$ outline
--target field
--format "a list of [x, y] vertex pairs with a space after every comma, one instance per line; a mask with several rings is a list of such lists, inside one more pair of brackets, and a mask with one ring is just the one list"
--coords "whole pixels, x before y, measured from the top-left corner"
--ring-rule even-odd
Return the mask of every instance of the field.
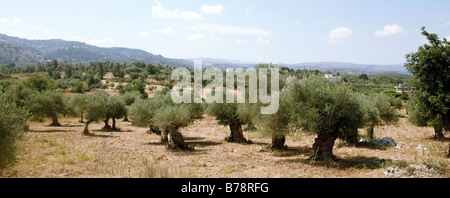
[[[250, 144], [225, 143], [224, 138], [229, 135], [229, 128], [219, 125], [215, 119], [206, 115], [189, 126], [181, 129], [186, 141], [195, 147], [193, 151], [169, 151], [164, 144], [160, 144], [160, 135], [147, 133], [147, 129], [132, 126], [130, 122], [119, 121], [117, 125], [122, 132], [108, 132], [100, 131], [104, 123], [92, 123], [89, 128], [94, 135], [89, 137], [81, 135], [84, 125], [75, 118], [60, 118], [61, 127], [49, 127], [50, 120], [42, 122], [30, 122], [29, 126], [30, 130], [21, 144], [21, 153], [16, 164], [7, 171], [6, 177], [33, 178], [144, 178], [152, 177], [225, 178], [368, 178], [401, 177], [449, 177], [449, 167], [450, 159], [446, 158], [449, 141], [449, 133], [445, 134], [447, 138], [439, 141], [433, 139], [433, 129], [416, 127], [407, 121], [405, 110], [403, 108], [398, 126], [386, 126], [375, 128], [376, 138], [391, 137], [397, 142], [403, 143], [401, 148], [394, 147], [348, 146], [337, 139], [333, 153], [340, 159], [335, 162], [316, 162], [308, 160], [313, 151], [312, 146], [315, 135], [299, 133], [288, 136], [286, 142], [288, 149], [280, 151], [274, 151], [268, 148], [271, 142], [270, 137], [263, 137], [256, 132], [245, 131], [244, 135], [254, 143]], [[395, 172], [397, 174], [386, 174], [386, 171]], [[359, 132], [364, 137], [364, 130]]]

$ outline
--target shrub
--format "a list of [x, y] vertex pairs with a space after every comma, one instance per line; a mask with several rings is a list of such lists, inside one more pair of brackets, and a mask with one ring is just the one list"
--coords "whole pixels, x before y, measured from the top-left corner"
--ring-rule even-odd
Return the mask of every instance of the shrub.
[[17, 107], [15, 103], [7, 99], [4, 95], [0, 94], [0, 157], [0, 176], [5, 168], [13, 163], [14, 163], [18, 149], [18, 143], [23, 137], [25, 131], [27, 127], [27, 120], [28, 114], [22, 107]]

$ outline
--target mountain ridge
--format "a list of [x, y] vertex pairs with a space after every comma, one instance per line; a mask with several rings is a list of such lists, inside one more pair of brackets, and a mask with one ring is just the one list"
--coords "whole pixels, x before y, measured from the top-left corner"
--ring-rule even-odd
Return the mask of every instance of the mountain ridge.
[[[18, 66], [25, 66], [31, 64], [43, 63], [55, 59], [59, 61], [67, 61], [74, 64], [78, 63], [87, 65], [91, 62], [96, 61], [131, 62], [140, 61], [149, 64], [158, 64], [167, 65], [175, 67], [193, 67], [195, 59], [186, 59], [168, 58], [161, 55], [155, 55], [140, 49], [134, 49], [122, 47], [99, 47], [76, 41], [68, 41], [60, 39], [40, 40], [32, 40], [10, 36], [0, 33], [0, 65], [4, 64], [14, 63]], [[389, 73], [408, 74], [403, 65], [397, 64], [390, 65], [362, 64], [339, 62], [329, 62], [303, 62], [291, 64], [279, 63], [275, 65], [296, 69], [317, 69], [321, 71], [329, 71], [337, 73], [358, 75], [362, 73], [375, 74]], [[215, 67], [223, 70], [227, 68], [248, 68], [253, 67], [260, 63], [244, 61], [216, 58], [200, 58], [203, 62], [204, 67]]]

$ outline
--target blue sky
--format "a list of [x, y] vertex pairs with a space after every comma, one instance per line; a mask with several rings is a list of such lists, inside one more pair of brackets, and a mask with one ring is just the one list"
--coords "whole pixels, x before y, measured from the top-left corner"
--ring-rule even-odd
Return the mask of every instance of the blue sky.
[[351, 62], [365, 64], [404, 64], [405, 54], [416, 51], [418, 47], [424, 43], [425, 39], [420, 33], [420, 28], [425, 25], [429, 32], [437, 33], [441, 38], [450, 36], [450, 2], [446, 0], [417, 1], [413, 0], [319, 0], [315, 1], [289, 0], [280, 1], [258, 0], [146, 0], [75, 0], [51, 0], [29, 1], [24, 0], [6, 1], [0, 0], [0, 33], [31, 39], [55, 39], [74, 40], [105, 47], [125, 47], [142, 49], [149, 52], [172, 58], [194, 58], [205, 57], [231, 59], [255, 62], [289, 63], [327, 61]]

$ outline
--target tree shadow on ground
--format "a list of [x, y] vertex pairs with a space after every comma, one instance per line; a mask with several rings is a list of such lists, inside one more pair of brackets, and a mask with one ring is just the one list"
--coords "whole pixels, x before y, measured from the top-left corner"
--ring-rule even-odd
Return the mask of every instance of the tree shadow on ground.
[[343, 170], [351, 168], [362, 169], [375, 169], [382, 168], [382, 165], [388, 160], [378, 158], [376, 157], [372, 157], [354, 156], [356, 157], [340, 158], [339, 158], [335, 161], [316, 161], [308, 158], [306, 159], [292, 159], [286, 160], [292, 162], [297, 162], [311, 165], [312, 166], [324, 167], [332, 169], [338, 169]]
[[114, 138], [114, 136], [110, 135], [104, 135], [92, 133], [91, 134], [90, 132], [89, 137], [93, 137], [108, 138]]
[[445, 137], [441, 138], [435, 138], [434, 136], [430, 136], [430, 137], [425, 138], [425, 140], [433, 141], [444, 142], [450, 142], [450, 138]]
[[203, 147], [214, 146], [223, 144], [223, 142], [207, 141], [187, 141], [185, 142], [189, 145], [191, 145], [195, 147]]
[[85, 125], [79, 124], [80, 125], [68, 124], [61, 124], [63, 125], [59, 127], [82, 127]]
[[133, 132], [129, 130], [125, 131], [121, 131], [121, 129], [119, 128], [116, 129], [101, 129], [93, 130], [91, 131], [100, 132], [117, 132], [121, 133], [126, 132]]
[[260, 150], [260, 152], [271, 152], [274, 156], [279, 157], [285, 157], [298, 156], [302, 154], [307, 155], [311, 155], [314, 153], [312, 148], [309, 146], [291, 147], [287, 147], [284, 149], [274, 149], [270, 148], [270, 145], [265, 148]]
[[35, 132], [50, 133], [64, 133], [69, 132], [73, 132], [75, 131], [65, 130], [59, 130], [61, 129], [57, 130], [53, 129], [45, 130], [36, 130], [30, 129], [29, 132]]
[[371, 143], [372, 142], [362, 141], [364, 142], [359, 142], [354, 145], [346, 145], [346, 147], [364, 148], [371, 149], [382, 150], [386, 150], [388, 146], [378, 146]]
[[257, 142], [250, 140], [251, 142], [247, 144], [252, 145], [256, 145], [269, 147], [271, 145], [269, 143], [261, 142]]

